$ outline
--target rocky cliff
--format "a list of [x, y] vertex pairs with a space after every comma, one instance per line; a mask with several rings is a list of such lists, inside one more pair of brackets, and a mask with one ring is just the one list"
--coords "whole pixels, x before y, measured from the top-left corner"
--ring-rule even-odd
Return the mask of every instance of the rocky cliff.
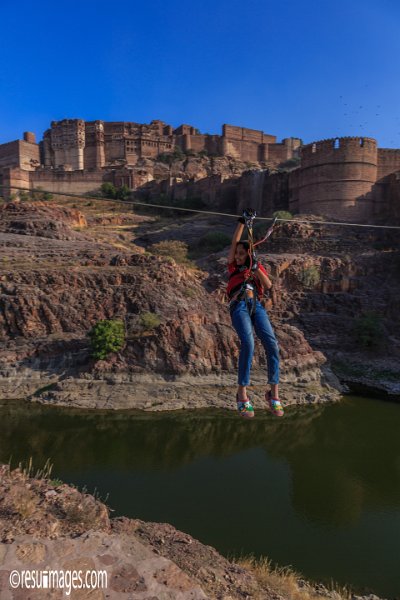
[[[217, 255], [207, 257], [207, 265], [179, 264], [172, 259], [155, 256], [137, 245], [141, 232], [152, 225], [151, 219], [130, 214], [118, 218], [124, 225], [109, 224], [107, 215], [94, 214], [93, 201], [81, 204], [81, 211], [51, 204], [6, 204], [0, 210], [2, 258], [3, 266], [0, 283], [0, 387], [2, 398], [22, 398], [84, 407], [163, 409], [207, 406], [232, 407], [238, 355], [238, 344], [223, 296], [225, 260]], [[337, 399], [340, 386], [328, 367], [324, 355], [311, 347], [298, 327], [282, 316], [279, 304], [270, 300], [269, 307], [281, 348], [285, 401], [290, 402], [312, 402]], [[99, 319], [122, 318], [126, 323], [127, 341], [123, 350], [106, 361], [93, 361], [89, 355], [87, 332]], [[257, 344], [253, 372], [253, 385], [261, 408], [266, 378], [266, 361], [261, 345]], [[157, 324], [146, 330], [138, 324], [144, 312], [157, 315]], [[152, 228], [161, 229], [156, 219]], [[101, 215], [107, 225], [98, 222]], [[190, 222], [181, 225], [187, 228]]]
[[[314, 220], [324, 220], [319, 216], [309, 216], [298, 221], [279, 225], [267, 244], [260, 247], [261, 259], [270, 271], [274, 282], [273, 289], [267, 304], [271, 315], [280, 325], [289, 324], [301, 330], [311, 347], [323, 353], [341, 380], [353, 390], [395, 400], [400, 397], [400, 329], [399, 308], [400, 286], [400, 246], [397, 231], [341, 226], [329, 226], [310, 224]], [[169, 231], [157, 228], [137, 238], [137, 243], [146, 246], [166, 239], [170, 235], [194, 248], [201, 246], [202, 236], [207, 230], [231, 235], [233, 226], [230, 220], [219, 221], [214, 217], [209, 220], [193, 220], [188, 224], [172, 224]], [[223, 290], [225, 283], [225, 260], [227, 249], [197, 260], [197, 264], [210, 272], [206, 284], [210, 291]]]

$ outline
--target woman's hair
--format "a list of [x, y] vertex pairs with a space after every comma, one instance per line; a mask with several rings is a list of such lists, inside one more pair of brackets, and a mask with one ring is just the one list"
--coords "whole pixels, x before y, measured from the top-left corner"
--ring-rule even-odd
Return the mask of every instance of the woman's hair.
[[250, 246], [248, 241], [240, 241], [238, 242], [237, 242], [236, 246], [241, 245], [243, 246], [245, 250], [249, 250]]
[[[238, 243], [237, 241], [236, 247], [240, 245], [247, 251], [249, 251], [250, 247], [250, 245], [248, 241], [239, 241]], [[250, 267], [250, 256], [248, 256], [245, 263], [245, 266]]]

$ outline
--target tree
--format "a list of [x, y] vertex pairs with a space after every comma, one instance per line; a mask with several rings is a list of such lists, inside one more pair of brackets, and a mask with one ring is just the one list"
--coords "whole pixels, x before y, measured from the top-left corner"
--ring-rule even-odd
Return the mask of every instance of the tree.
[[116, 189], [116, 193], [115, 198], [123, 200], [126, 200], [130, 195], [130, 188], [126, 185], [125, 184], [119, 188]]
[[101, 185], [101, 192], [104, 197], [114, 199], [116, 198], [117, 188], [110, 182], [106, 182]]
[[89, 331], [88, 335], [90, 340], [91, 353], [92, 357], [98, 360], [103, 360], [110, 354], [119, 351], [125, 345], [125, 327], [122, 320], [101, 320]]

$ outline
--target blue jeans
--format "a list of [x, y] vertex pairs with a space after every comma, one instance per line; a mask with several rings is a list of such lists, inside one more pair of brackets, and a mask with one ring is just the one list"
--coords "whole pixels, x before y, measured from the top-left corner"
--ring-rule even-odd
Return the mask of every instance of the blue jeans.
[[251, 309], [253, 299], [245, 299], [247, 300], [234, 301], [230, 308], [230, 312], [232, 324], [238, 334], [241, 344], [240, 344], [238, 384], [246, 387], [250, 382], [250, 373], [254, 349], [253, 324], [256, 333], [262, 344], [266, 352], [268, 368], [268, 384], [279, 384], [279, 350], [277, 341], [266, 311], [257, 299], [253, 315], [251, 318], [246, 303], [246, 301]]

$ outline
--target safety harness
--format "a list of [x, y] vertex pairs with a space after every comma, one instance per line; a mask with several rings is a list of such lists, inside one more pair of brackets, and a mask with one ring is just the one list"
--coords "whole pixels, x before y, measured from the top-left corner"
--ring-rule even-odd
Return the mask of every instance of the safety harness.
[[239, 292], [234, 300], [231, 300], [229, 306], [231, 307], [232, 303], [246, 298], [246, 289], [252, 289], [253, 291], [251, 309], [246, 301], [247, 310], [248, 309], [251, 318], [254, 315], [257, 299], [258, 290], [252, 270], [253, 263], [257, 260], [255, 251], [255, 247], [264, 242], [271, 234], [277, 219], [275, 216], [271, 225], [262, 239], [255, 243], [253, 237], [253, 222], [256, 216], [256, 212], [251, 209], [246, 209], [243, 213], [248, 238], [250, 258], [250, 263], [249, 267], [244, 265], [236, 268], [234, 272], [230, 275], [229, 280], [239, 273], [248, 270], [248, 274], [244, 278], [243, 282], [233, 288], [230, 293], [230, 297], [234, 297], [239, 289]]

